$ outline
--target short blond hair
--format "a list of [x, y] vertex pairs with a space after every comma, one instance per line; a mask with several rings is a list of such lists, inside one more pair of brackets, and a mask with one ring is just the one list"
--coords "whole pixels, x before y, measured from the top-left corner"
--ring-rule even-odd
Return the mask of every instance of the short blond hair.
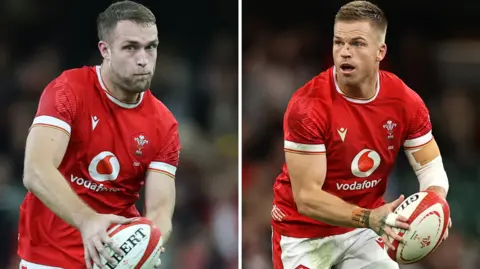
[[371, 2], [367, 1], [359, 0], [361, 1], [353, 1], [343, 5], [337, 13], [335, 17], [335, 23], [342, 21], [346, 22], [359, 21], [367, 21], [371, 23], [371, 25], [381, 31], [383, 35], [383, 40], [385, 37], [388, 24], [386, 17], [383, 11], [377, 6]]
[[97, 29], [99, 40], [105, 40], [109, 37], [110, 33], [114, 30], [118, 22], [125, 20], [134, 22], [140, 25], [151, 25], [156, 24], [156, 19], [152, 11], [143, 5], [135, 2], [126, 0], [127, 1], [119, 1], [111, 4], [106, 10], [99, 14], [97, 21]]

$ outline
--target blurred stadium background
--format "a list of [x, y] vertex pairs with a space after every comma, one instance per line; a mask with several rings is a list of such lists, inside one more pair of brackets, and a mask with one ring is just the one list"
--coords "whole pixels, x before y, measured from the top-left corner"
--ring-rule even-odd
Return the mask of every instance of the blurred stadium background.
[[[422, 263], [401, 268], [430, 269], [480, 269], [480, 213], [479, 209], [480, 175], [479, 157], [480, 149], [480, 109], [479, 104], [480, 76], [480, 35], [478, 24], [479, 3], [460, 1], [405, 1], [375, 1], [385, 12], [389, 21], [387, 37], [388, 53], [381, 67], [396, 74], [421, 95], [430, 110], [436, 139], [440, 146], [451, 184], [448, 200], [452, 211], [453, 228], [449, 239], [428, 259]], [[346, 1], [299, 0], [292, 4], [270, 0], [257, 1], [243, 0], [243, 105], [242, 119], [243, 191], [243, 264], [246, 269], [271, 269], [270, 216], [272, 201], [272, 185], [284, 162], [282, 125], [283, 114], [291, 94], [314, 76], [333, 64], [331, 53], [334, 14]], [[389, 202], [401, 193], [408, 195], [418, 190], [418, 182], [405, 157], [401, 153], [396, 168], [390, 179], [386, 198]]]
[[[174, 220], [174, 233], [162, 262], [162, 268], [187, 268], [192, 269], [237, 268], [238, 172], [237, 156], [238, 110], [238, 1], [152, 1], [139, 1], [151, 8], [157, 18], [160, 41], [156, 74], [152, 85], [153, 93], [170, 108], [179, 121], [182, 146], [180, 166], [177, 175], [177, 204]], [[0, 235], [3, 242], [0, 246], [0, 269], [18, 268], [16, 249], [18, 209], [26, 191], [22, 184], [22, 170], [24, 145], [28, 130], [36, 111], [38, 99], [44, 87], [65, 69], [100, 64], [101, 59], [97, 49], [96, 18], [112, 1], [101, 0], [71, 1], [49, 0], [45, 1], [23, 0], [1, 0], [0, 5], [0, 123]]]

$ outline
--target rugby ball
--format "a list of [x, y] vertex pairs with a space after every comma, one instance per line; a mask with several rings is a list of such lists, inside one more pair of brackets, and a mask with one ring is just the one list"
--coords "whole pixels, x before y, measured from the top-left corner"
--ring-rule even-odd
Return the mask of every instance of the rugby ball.
[[391, 241], [394, 247], [395, 245], [395, 250], [389, 249], [387, 251], [388, 255], [396, 262], [402, 264], [409, 264], [418, 262], [434, 251], [441, 243], [447, 228], [450, 216], [450, 211], [448, 203], [444, 198], [433, 192], [427, 191], [421, 191], [410, 196], [403, 201], [393, 212], [407, 218], [411, 228], [407, 231], [403, 229], [393, 228], [394, 231], [403, 237], [403, 243], [396, 240]]
[[[119, 224], [114, 226], [108, 230], [108, 234], [123, 253], [120, 255], [116, 254], [112, 249], [110, 253], [117, 262], [116, 266], [111, 264], [101, 255], [101, 261], [105, 268], [106, 269], [153, 269], [160, 256], [161, 250], [163, 243], [161, 232], [151, 221], [142, 217], [140, 217], [128, 224]], [[100, 269], [95, 264], [94, 269]]]

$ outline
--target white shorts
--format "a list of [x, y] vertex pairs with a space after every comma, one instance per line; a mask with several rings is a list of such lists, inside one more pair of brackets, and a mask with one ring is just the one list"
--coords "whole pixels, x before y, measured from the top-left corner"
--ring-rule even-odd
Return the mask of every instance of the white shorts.
[[274, 269], [360, 269], [364, 268], [373, 269], [399, 269], [399, 265], [390, 258], [382, 247], [382, 242], [380, 237], [373, 231], [369, 229], [357, 229], [348, 233], [322, 238], [296, 238], [284, 236], [274, 232], [272, 236], [272, 247]]
[[33, 263], [25, 261], [26, 260], [21, 260], [19, 265], [19, 269], [61, 269], [63, 268], [47, 266]]

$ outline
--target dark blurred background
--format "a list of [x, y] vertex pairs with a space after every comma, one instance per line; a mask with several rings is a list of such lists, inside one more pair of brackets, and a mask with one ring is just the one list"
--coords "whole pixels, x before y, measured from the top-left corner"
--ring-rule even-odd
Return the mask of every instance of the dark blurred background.
[[[152, 9], [157, 19], [160, 41], [156, 74], [152, 86], [153, 93], [167, 105], [179, 121], [182, 153], [176, 180], [177, 188], [177, 205], [174, 217], [174, 232], [162, 262], [162, 268], [187, 268], [192, 269], [237, 268], [238, 244], [237, 236], [238, 142], [238, 2], [233, 0], [223, 1], [151, 1], [139, 1]], [[16, 252], [18, 208], [26, 192], [21, 180], [24, 149], [27, 132], [35, 114], [39, 97], [44, 87], [64, 70], [83, 66], [101, 64], [101, 58], [97, 48], [96, 16], [114, 1], [97, 0], [72, 1], [50, 0], [41, 1], [27, 0], [0, 0], [0, 116], [0, 222], [0, 268], [19, 268]]]
[[[480, 268], [480, 169], [479, 165], [480, 141], [479, 107], [480, 73], [480, 26], [478, 22], [480, 2], [454, 1], [372, 1], [386, 12], [389, 23], [387, 34], [387, 56], [382, 65], [383, 69], [394, 72], [421, 96], [430, 110], [434, 135], [440, 147], [451, 186], [448, 198], [452, 213], [453, 228], [450, 232], [450, 238], [423, 263], [401, 268], [422, 269], [476, 269]], [[243, 0], [243, 85], [242, 98], [243, 212], [243, 264], [246, 269], [271, 269], [271, 242], [270, 212], [272, 208], [272, 185], [284, 161], [282, 122], [286, 106], [293, 92], [313, 77], [333, 64], [332, 56], [333, 22], [335, 14], [341, 6], [350, 1], [335, 1], [301, 0], [290, 2]], [[402, 192], [408, 196], [418, 190], [418, 182], [405, 156], [401, 153], [394, 172], [389, 179], [387, 198], [389, 202]]]

